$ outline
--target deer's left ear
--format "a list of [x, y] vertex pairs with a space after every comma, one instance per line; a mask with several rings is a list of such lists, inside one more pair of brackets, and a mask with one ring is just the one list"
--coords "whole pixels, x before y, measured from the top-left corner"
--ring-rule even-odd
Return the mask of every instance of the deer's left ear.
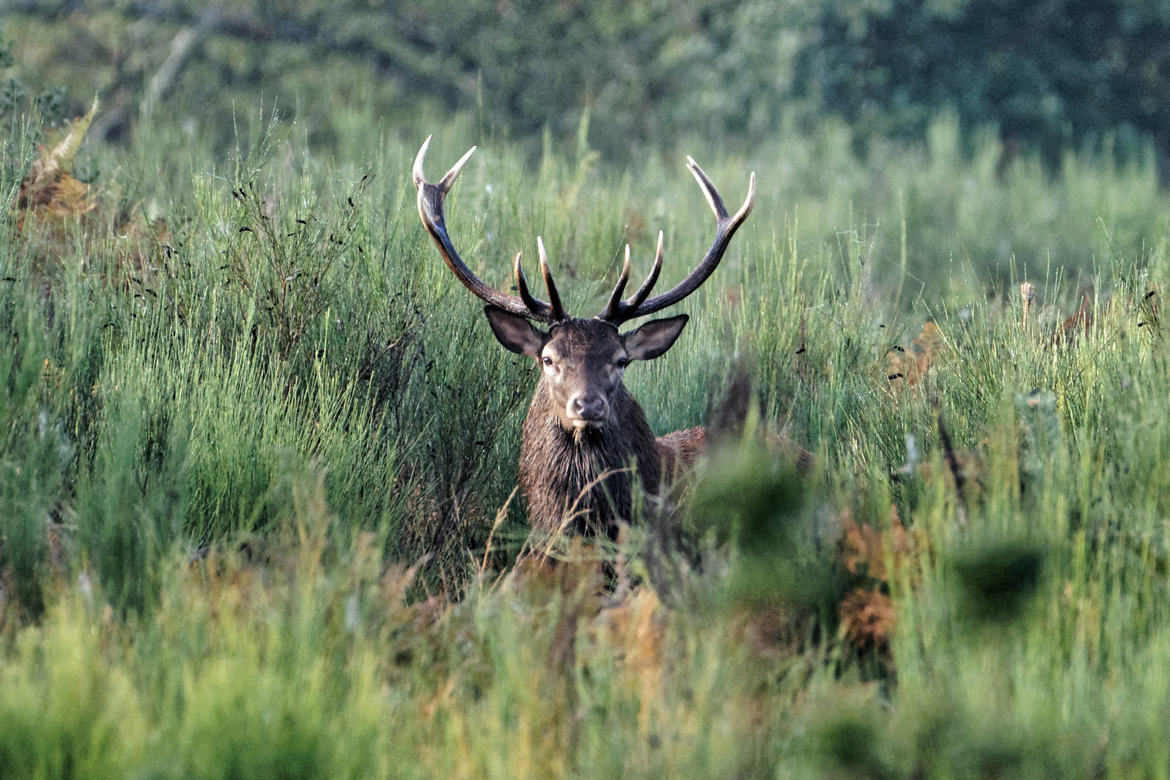
[[650, 360], [663, 354], [673, 345], [688, 321], [689, 316], [684, 314], [668, 318], [650, 321], [622, 337], [630, 360]]

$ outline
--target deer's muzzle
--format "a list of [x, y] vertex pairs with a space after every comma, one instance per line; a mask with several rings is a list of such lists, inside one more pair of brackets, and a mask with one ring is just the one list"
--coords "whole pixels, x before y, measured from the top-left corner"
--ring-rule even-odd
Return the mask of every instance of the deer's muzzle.
[[609, 413], [609, 405], [604, 396], [595, 394], [579, 394], [571, 397], [566, 406], [566, 416], [574, 428], [578, 430], [585, 428], [599, 426], [607, 420]]

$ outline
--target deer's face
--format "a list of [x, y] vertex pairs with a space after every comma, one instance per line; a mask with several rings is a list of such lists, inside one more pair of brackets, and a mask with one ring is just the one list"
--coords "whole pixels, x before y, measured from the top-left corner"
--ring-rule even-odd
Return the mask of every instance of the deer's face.
[[622, 335], [613, 324], [598, 319], [569, 319], [553, 324], [548, 332], [537, 329], [527, 319], [490, 305], [484, 310], [496, 337], [509, 351], [534, 357], [542, 369], [546, 386], [561, 425], [567, 430], [580, 430], [610, 424], [613, 397], [621, 385], [624, 370], [631, 361], [652, 359], [666, 352], [678, 337], [687, 321], [686, 315], [647, 322], [635, 331]]

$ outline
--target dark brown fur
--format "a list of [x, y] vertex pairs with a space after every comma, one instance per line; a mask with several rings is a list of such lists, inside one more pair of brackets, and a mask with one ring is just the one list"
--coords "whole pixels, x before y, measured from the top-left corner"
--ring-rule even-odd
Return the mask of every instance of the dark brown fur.
[[[621, 272], [602, 312], [592, 319], [573, 318], [566, 313], [553, 280], [541, 238], [536, 240], [548, 301], [535, 299], [527, 285], [518, 253], [513, 264], [518, 297], [486, 285], [461, 259], [443, 223], [443, 201], [474, 150], [474, 146], [435, 184], [426, 180], [423, 161], [431, 138], [420, 149], [412, 170], [420, 217], [445, 262], [462, 284], [489, 305], [484, 310], [495, 337], [510, 351], [535, 358], [543, 373], [521, 433], [520, 485], [527, 500], [532, 526], [549, 533], [567, 527], [580, 531], [614, 534], [620, 521], [632, 518], [637, 486], [651, 496], [659, 494], [664, 473], [670, 478], [691, 465], [703, 448], [707, 434], [701, 429], [688, 429], [655, 440], [643, 412], [621, 382], [622, 373], [631, 362], [655, 359], [671, 347], [687, 322], [686, 314], [648, 321], [632, 332], [619, 333], [618, 326], [677, 304], [695, 291], [714, 272], [735, 232], [751, 212], [756, 191], [754, 172], [749, 178], [747, 198], [737, 212], [730, 214], [707, 174], [688, 156], [687, 163], [716, 218], [715, 238], [703, 258], [685, 278], [668, 291], [649, 297], [663, 264], [663, 233], [659, 233], [654, 265], [641, 286], [623, 300], [631, 268], [629, 245]], [[533, 321], [549, 325], [547, 332], [534, 326]]]
[[633, 484], [639, 484], [649, 495], [658, 493], [662, 471], [662, 457], [642, 410], [623, 385], [612, 396], [611, 422], [601, 427], [567, 431], [560, 423], [542, 377], [523, 425], [519, 472], [520, 485], [528, 504], [530, 522], [537, 529], [550, 533], [565, 528], [581, 533], [598, 532], [613, 536], [619, 520], [629, 520], [633, 509]]

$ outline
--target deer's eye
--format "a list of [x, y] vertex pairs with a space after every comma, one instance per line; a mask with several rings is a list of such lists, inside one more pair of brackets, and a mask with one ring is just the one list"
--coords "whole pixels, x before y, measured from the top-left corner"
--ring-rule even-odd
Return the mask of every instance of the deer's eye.
[[542, 359], [543, 365], [547, 367], [551, 367], [554, 362], [552, 358], [546, 355]]
[[620, 369], [623, 369], [629, 365], [631, 361], [627, 358], [623, 357], [616, 360], [615, 362], [615, 366]]

